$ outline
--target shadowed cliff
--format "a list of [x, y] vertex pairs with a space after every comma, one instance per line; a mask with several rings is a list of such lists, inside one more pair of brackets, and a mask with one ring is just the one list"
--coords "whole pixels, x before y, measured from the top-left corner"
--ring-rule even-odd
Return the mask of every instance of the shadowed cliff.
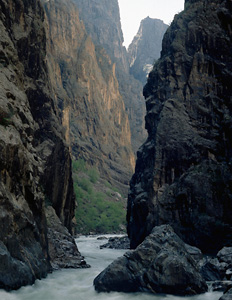
[[[0, 143], [0, 204], [1, 208], [0, 217], [0, 288], [15, 289], [27, 284], [32, 284], [36, 279], [44, 277], [51, 269], [50, 245], [53, 240], [48, 232], [52, 233], [56, 223], [47, 224], [47, 218], [45, 213], [49, 207], [53, 210], [52, 214], [58, 219], [61, 234], [60, 242], [67, 240], [73, 245], [73, 254], [76, 258], [77, 265], [81, 263], [81, 257], [70, 234], [72, 230], [72, 220], [74, 216], [75, 202], [73, 190], [70, 153], [64, 137], [64, 133], [57, 107], [54, 101], [47, 70], [46, 59], [46, 39], [44, 27], [44, 11], [39, 1], [35, 0], [4, 1], [0, 0]], [[55, 249], [54, 258], [58, 254]]]
[[148, 81], [144, 89], [147, 113], [146, 118], [146, 127], [149, 137], [138, 153], [135, 173], [130, 184], [130, 191], [128, 199], [128, 230], [132, 247], [136, 247], [151, 231], [154, 226], [167, 223], [171, 224], [177, 233], [187, 242], [197, 246], [205, 251], [213, 252], [225, 245], [231, 245], [232, 227], [231, 219], [232, 205], [232, 187], [231, 183], [232, 175], [231, 165], [232, 143], [232, 117], [231, 96], [232, 62], [231, 58], [232, 48], [232, 6], [231, 1], [205, 1], [186, 1], [185, 10], [176, 17], [164, 37], [161, 58], [155, 65], [149, 76]]

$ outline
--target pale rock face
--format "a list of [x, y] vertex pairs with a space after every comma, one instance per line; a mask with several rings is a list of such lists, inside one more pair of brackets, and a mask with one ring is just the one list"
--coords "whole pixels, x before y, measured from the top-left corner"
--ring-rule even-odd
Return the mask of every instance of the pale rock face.
[[166, 31], [168, 27], [164, 22], [158, 19], [154, 19], [147, 17], [141, 21], [140, 27], [136, 35], [131, 43], [128, 48], [128, 52], [130, 68], [130, 72], [135, 78], [139, 80], [144, 84], [146, 83], [147, 77], [152, 68], [155, 61], [160, 58], [160, 54], [162, 47], [162, 42], [163, 36]]
[[135, 161], [133, 152], [131, 148], [131, 134], [129, 122], [124, 103], [119, 91], [119, 86], [115, 72], [115, 65], [106, 52], [100, 45], [96, 46], [91, 37], [86, 31], [84, 24], [80, 21], [77, 7], [70, 2], [59, 0], [54, 0], [45, 4], [48, 39], [47, 48], [48, 52], [49, 72], [51, 79], [57, 98], [58, 107], [61, 107], [63, 124], [66, 131], [66, 139], [69, 144], [74, 158], [83, 158], [89, 163], [97, 167], [102, 177], [112, 182], [113, 185], [118, 187], [121, 192], [126, 193], [128, 189], [128, 183], [134, 168]]
[[231, 23], [232, 7], [230, 1], [188, 1], [185, 11], [176, 16], [172, 24], [165, 34], [160, 58], [149, 75], [148, 82], [144, 89], [147, 110], [146, 121], [146, 127], [149, 136], [138, 153], [135, 173], [131, 181], [128, 202], [128, 231], [131, 241], [131, 246], [136, 247], [151, 231], [154, 226], [169, 223], [185, 241], [207, 252], [216, 252], [225, 245], [231, 245], [232, 228], [231, 217], [232, 208], [231, 165], [232, 142], [231, 138], [232, 128], [231, 91], [232, 67], [231, 55], [232, 47]]
[[83, 20], [87, 31], [90, 34], [93, 41], [97, 48], [103, 47], [110, 58], [112, 62], [116, 64], [115, 72], [118, 83], [118, 87], [124, 103], [126, 112], [128, 116], [131, 135], [132, 148], [135, 154], [139, 147], [145, 140], [147, 136], [146, 134], [144, 122], [145, 111], [144, 100], [142, 94], [143, 85], [137, 80], [129, 74], [129, 65], [128, 54], [125, 47], [123, 45], [123, 37], [120, 20], [118, 1], [116, 0], [109, 1], [105, 0], [96, 1], [88, 0], [75, 0], [74, 2], [78, 8], [81, 20]]

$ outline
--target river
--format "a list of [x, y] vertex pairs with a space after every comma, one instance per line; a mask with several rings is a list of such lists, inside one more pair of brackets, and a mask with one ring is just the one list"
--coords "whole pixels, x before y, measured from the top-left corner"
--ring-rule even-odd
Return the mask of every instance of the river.
[[100, 249], [99, 246], [107, 241], [103, 240], [98, 240], [96, 236], [92, 236], [88, 237], [81, 237], [76, 240], [79, 249], [86, 260], [92, 267], [88, 269], [65, 269], [53, 272], [45, 279], [37, 280], [34, 285], [23, 287], [17, 291], [7, 292], [3, 290], [0, 290], [0, 300], [218, 300], [222, 294], [221, 292], [209, 292], [201, 295], [190, 297], [178, 297], [170, 295], [155, 295], [143, 293], [137, 293], [127, 294], [114, 292], [110, 293], [98, 293], [94, 291], [93, 282], [94, 278], [108, 265], [115, 259], [120, 256], [125, 252], [124, 250], [106, 249]]

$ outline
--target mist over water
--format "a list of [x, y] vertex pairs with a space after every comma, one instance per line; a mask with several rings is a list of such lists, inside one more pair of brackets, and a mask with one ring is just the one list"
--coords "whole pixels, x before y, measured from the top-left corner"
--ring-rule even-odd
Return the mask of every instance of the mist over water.
[[191, 297], [178, 297], [170, 295], [155, 295], [143, 293], [133, 293], [129, 294], [113, 292], [111, 293], [98, 293], [94, 290], [93, 283], [94, 278], [107, 266], [114, 260], [125, 252], [125, 250], [105, 249], [100, 249], [99, 245], [106, 243], [106, 240], [97, 240], [97, 237], [81, 237], [75, 240], [80, 251], [87, 261], [92, 267], [88, 269], [65, 269], [49, 274], [47, 278], [42, 280], [37, 280], [33, 286], [28, 286], [12, 292], [5, 292], [4, 290], [0, 290], [0, 299], [3, 300], [133, 300], [203, 300], [218, 300], [222, 294], [221, 292], [209, 292], [205, 294]]

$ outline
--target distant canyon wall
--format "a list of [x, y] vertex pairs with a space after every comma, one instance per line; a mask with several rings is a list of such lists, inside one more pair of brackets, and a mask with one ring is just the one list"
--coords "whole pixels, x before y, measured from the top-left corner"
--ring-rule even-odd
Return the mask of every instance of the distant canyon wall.
[[47, 19], [48, 31], [48, 44], [47, 48], [48, 52], [49, 73], [61, 113], [61, 117], [66, 130], [66, 137], [71, 149], [74, 159], [83, 158], [89, 164], [97, 167], [102, 177], [106, 179], [126, 194], [128, 184], [132, 174], [135, 162], [133, 152], [131, 146], [131, 131], [128, 117], [122, 97], [119, 90], [119, 86], [115, 71], [116, 67], [104, 48], [99, 45], [95, 45], [92, 38], [86, 30], [84, 24], [79, 18], [79, 13], [77, 7], [70, 1], [56, 0], [52, 0], [44, 3]]
[[162, 47], [162, 42], [164, 34], [168, 27], [162, 20], [147, 17], [141, 21], [139, 29], [136, 35], [132, 41], [128, 48], [128, 52], [130, 71], [131, 74], [144, 85], [147, 81], [147, 77], [153, 67], [155, 61], [159, 59]]
[[124, 102], [127, 115], [128, 115], [131, 133], [132, 148], [135, 153], [143, 142], [144, 142], [147, 136], [145, 129], [144, 116], [145, 118], [145, 111], [144, 100], [142, 94], [143, 85], [129, 73], [129, 58], [126, 49], [123, 45], [123, 35], [121, 27], [119, 8], [117, 0], [108, 1], [106, 0], [95, 1], [85, 0], [74, 0], [74, 2], [78, 8], [81, 20], [83, 20], [87, 31], [90, 35], [95, 45], [104, 48], [109, 56], [112, 62], [116, 64], [115, 72], [119, 85], [119, 91]]

